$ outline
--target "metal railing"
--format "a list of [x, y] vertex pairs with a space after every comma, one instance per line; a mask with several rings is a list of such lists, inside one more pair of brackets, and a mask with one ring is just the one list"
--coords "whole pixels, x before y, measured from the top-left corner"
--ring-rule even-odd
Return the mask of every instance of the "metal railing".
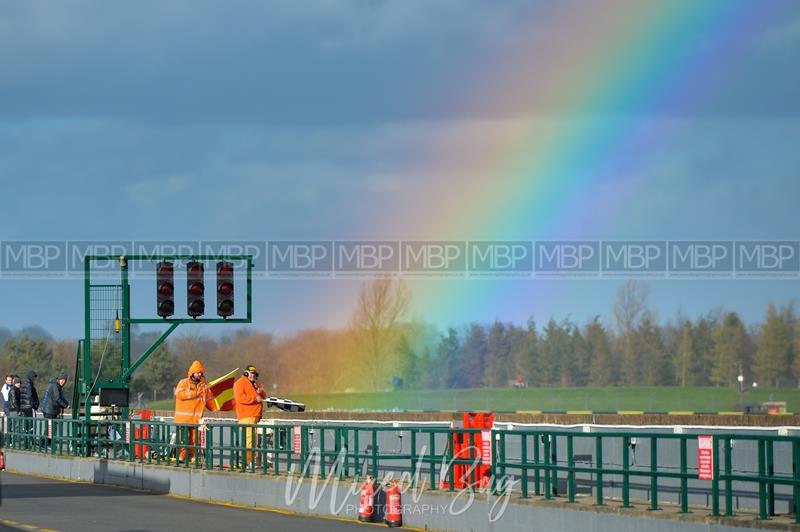
[[[408, 474], [408, 486], [430, 489], [488, 489], [495, 493], [512, 493], [524, 499], [534, 496], [575, 502], [578, 497], [591, 496], [598, 507], [617, 500], [624, 507], [632, 507], [632, 501], [646, 501], [649, 510], [658, 510], [673, 495], [681, 513], [687, 513], [705, 497], [711, 516], [735, 515], [734, 499], [746, 498], [757, 502], [757, 519], [767, 519], [776, 514], [776, 500], [785, 503], [795, 522], [800, 524], [800, 437], [741, 433], [712, 434], [711, 480], [698, 480], [697, 435], [647, 431], [580, 432], [539, 427], [528, 429], [461, 429], [432, 425], [378, 426], [364, 424], [279, 422], [245, 425], [217, 420], [198, 426], [180, 425], [163, 421], [121, 421], [8, 417], [3, 418], [0, 447], [56, 455], [94, 457], [176, 467], [257, 473], [268, 475], [294, 474], [310, 477], [360, 480], [368, 475]], [[476, 471], [489, 471], [488, 483], [477, 482]], [[247, 432], [251, 431], [251, 449], [247, 445]]]

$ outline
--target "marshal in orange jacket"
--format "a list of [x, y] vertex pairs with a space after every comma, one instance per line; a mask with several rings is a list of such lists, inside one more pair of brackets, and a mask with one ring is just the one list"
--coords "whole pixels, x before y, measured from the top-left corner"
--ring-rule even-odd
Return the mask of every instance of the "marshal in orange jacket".
[[238, 379], [234, 385], [234, 395], [236, 414], [237, 419], [249, 418], [253, 417], [260, 421], [262, 414], [262, 402], [257, 401], [259, 394], [264, 400], [267, 396], [265, 389], [260, 388], [260, 394], [257, 393], [254, 385], [250, 381], [247, 376], [243, 376]]
[[176, 402], [174, 419], [175, 423], [188, 424], [198, 424], [206, 407], [212, 411], [215, 407], [213, 400], [214, 396], [208, 388], [204, 376], [197, 384], [191, 378], [194, 373], [200, 372], [204, 373], [204, 369], [202, 365], [199, 361], [195, 360], [188, 369], [187, 378], [180, 380], [175, 391]]

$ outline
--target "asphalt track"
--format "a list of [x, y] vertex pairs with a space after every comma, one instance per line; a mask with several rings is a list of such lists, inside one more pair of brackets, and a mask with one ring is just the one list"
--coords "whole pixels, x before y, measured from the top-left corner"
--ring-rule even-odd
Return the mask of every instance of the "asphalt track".
[[375, 530], [374, 526], [339, 520], [314, 518], [192, 501], [148, 492], [108, 486], [60, 481], [5, 472], [0, 473], [1, 492], [0, 511], [0, 531], [12, 530], [77, 532], [88, 531], [207, 531], [228, 532], [234, 531], [319, 532], [328, 531]]

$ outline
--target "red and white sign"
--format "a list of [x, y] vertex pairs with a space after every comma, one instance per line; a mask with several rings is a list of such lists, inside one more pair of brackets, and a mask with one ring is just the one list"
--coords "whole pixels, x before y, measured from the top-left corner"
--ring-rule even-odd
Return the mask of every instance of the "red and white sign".
[[490, 430], [485, 430], [481, 432], [481, 436], [482, 452], [481, 457], [482, 465], [492, 466], [492, 437]]
[[125, 442], [126, 444], [130, 444], [131, 440], [131, 425], [130, 421], [126, 421], [128, 422], [125, 422]]
[[698, 462], [698, 478], [701, 480], [713, 480], [713, 437], [709, 435], [700, 435], [698, 438], [697, 464]]
[[204, 449], [206, 448], [206, 434], [207, 426], [202, 424], [199, 428], [200, 447]]
[[50, 419], [48, 419], [48, 426], [47, 430], [48, 438], [52, 438], [53, 429], [52, 424], [52, 420]]
[[301, 453], [301, 426], [295, 426], [293, 433], [293, 451], [296, 455]]

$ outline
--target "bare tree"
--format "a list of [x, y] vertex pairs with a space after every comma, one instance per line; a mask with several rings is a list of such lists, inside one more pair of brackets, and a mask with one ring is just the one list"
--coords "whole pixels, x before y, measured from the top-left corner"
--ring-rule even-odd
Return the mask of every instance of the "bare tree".
[[640, 317], [646, 306], [646, 302], [649, 292], [647, 285], [630, 279], [626, 284], [621, 287], [618, 291], [613, 310], [618, 330], [621, 335], [625, 335], [631, 332], [635, 328]]
[[365, 348], [365, 366], [371, 370], [370, 375], [373, 380], [373, 388], [379, 389], [382, 371], [386, 369], [398, 339], [399, 327], [401, 321], [408, 311], [411, 299], [410, 291], [405, 283], [399, 279], [392, 279], [388, 275], [360, 285], [357, 306], [352, 319], [352, 324]]
[[630, 279], [626, 284], [619, 289], [613, 308], [622, 348], [622, 375], [624, 384], [635, 384], [640, 382], [642, 369], [635, 340], [635, 330], [642, 316], [646, 311], [646, 301], [648, 293], [647, 286]]

